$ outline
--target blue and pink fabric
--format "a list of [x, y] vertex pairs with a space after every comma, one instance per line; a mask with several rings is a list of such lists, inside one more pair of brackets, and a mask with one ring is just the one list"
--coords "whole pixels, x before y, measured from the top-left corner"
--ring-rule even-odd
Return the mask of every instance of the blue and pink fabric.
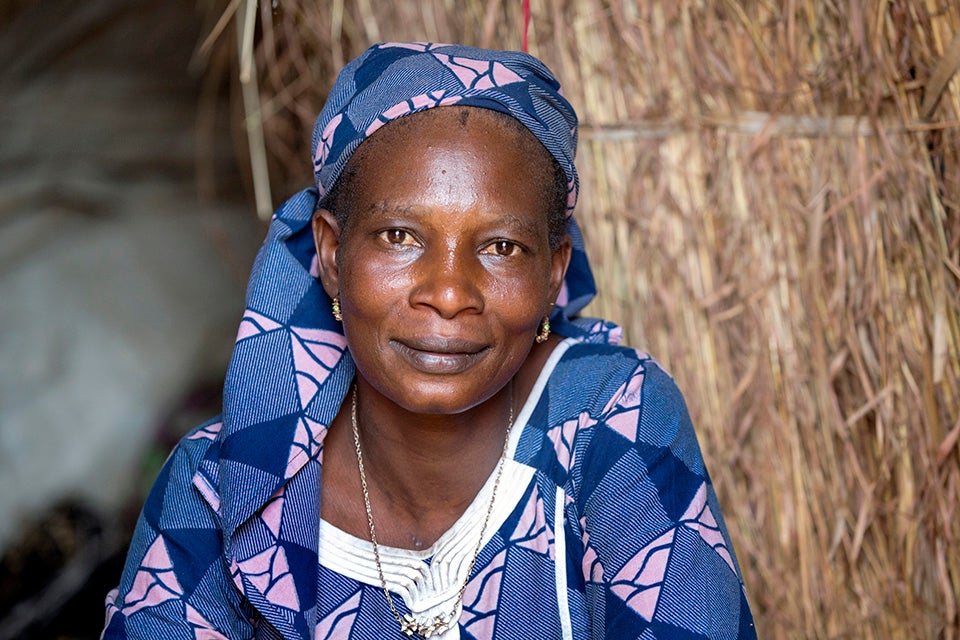
[[[278, 210], [253, 268], [233, 356], [226, 376], [223, 415], [195, 429], [180, 442], [161, 471], [138, 522], [120, 585], [107, 598], [106, 638], [402, 638], [378, 582], [335, 569], [322, 560], [320, 506], [324, 437], [352, 382], [355, 370], [342, 333], [330, 312], [330, 300], [318, 284], [310, 218], [358, 145], [386, 122], [412, 112], [455, 103], [504, 111], [524, 123], [557, 159], [568, 178], [570, 212], [577, 199], [576, 118], [549, 69], [527, 54], [444, 45], [391, 43], [374, 46], [342, 71], [316, 124], [313, 141], [317, 185], [294, 196]], [[458, 624], [443, 638], [752, 638], [756, 637], [736, 560], [680, 391], [650, 356], [617, 345], [619, 330], [609, 322], [575, 317], [596, 292], [579, 231], [569, 218], [576, 253], [551, 323], [567, 339], [554, 353], [515, 424], [509, 451], [511, 487], [479, 556], [465, 594]], [[408, 603], [397, 597], [397, 608], [406, 613]]]

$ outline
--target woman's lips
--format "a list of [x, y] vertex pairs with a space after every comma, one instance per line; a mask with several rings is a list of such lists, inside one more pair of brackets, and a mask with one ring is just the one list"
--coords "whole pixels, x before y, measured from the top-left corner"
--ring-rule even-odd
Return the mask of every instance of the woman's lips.
[[488, 349], [487, 345], [463, 339], [428, 336], [430, 337], [397, 339], [389, 341], [392, 348], [416, 370], [431, 374], [457, 374], [469, 369]]

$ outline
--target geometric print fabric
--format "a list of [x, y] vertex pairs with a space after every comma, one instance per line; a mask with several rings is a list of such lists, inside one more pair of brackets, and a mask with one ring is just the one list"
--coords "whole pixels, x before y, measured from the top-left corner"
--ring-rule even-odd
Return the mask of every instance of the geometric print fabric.
[[[650, 403], [660, 415], [648, 416], [645, 392], [673, 384], [653, 360], [618, 347], [617, 359], [631, 353], [636, 367], [627, 380], [609, 381], [556, 424], [536, 423], [537, 416], [547, 416], [541, 407], [531, 407], [514, 455], [517, 462], [535, 467], [535, 475], [512, 515], [483, 549], [466, 592], [458, 632], [461, 638], [563, 637], [556, 576], [563, 574], [568, 629], [588, 638], [658, 637], [755, 637], [734, 554], [699, 453], [692, 454], [684, 406]], [[290, 449], [311, 459], [249, 514], [228, 540], [216, 504], [197, 488], [198, 462], [224, 446], [216, 421], [194, 431], [171, 456], [145, 508], [120, 589], [110, 596], [106, 637], [124, 637], [168, 627], [169, 638], [189, 629], [189, 637], [235, 637], [238, 629], [255, 637], [347, 637], [402, 637], [387, 609], [379, 585], [360, 584], [321, 568], [309, 543], [317, 524], [301, 517], [306, 509], [318, 514], [318, 488], [323, 429], [287, 435], [289, 446], [270, 448], [284, 474]], [[538, 405], [570, 388], [562, 383], [574, 368], [582, 375], [605, 370], [609, 349], [568, 340], [539, 398]], [[623, 435], [643, 433], [637, 424], [657, 418], [675, 433], [658, 433], [657, 444], [631, 440]], [[555, 531], [554, 496], [560, 496], [562, 532]], [[566, 558], [554, 558], [557, 535], [565, 537]], [[664, 441], [682, 443], [679, 457]], [[635, 426], [629, 429], [623, 415], [631, 415]], [[219, 486], [220, 501], [225, 499], [227, 487]]]

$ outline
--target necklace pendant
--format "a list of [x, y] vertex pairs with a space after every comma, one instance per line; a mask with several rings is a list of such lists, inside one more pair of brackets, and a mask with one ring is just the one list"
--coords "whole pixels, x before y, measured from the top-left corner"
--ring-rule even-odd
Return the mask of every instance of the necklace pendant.
[[449, 622], [446, 616], [437, 615], [429, 622], [418, 620], [408, 613], [404, 615], [400, 621], [401, 632], [410, 637], [415, 635], [426, 640], [431, 638], [434, 634], [440, 635], [449, 630]]

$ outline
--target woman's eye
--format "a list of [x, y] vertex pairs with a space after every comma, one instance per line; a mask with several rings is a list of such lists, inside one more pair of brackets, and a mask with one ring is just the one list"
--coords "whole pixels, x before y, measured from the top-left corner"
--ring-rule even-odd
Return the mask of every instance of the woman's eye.
[[380, 235], [387, 243], [397, 245], [410, 245], [415, 243], [413, 236], [407, 231], [400, 229], [390, 229], [380, 232]]
[[518, 254], [522, 250], [520, 246], [512, 242], [504, 240], [498, 240], [485, 247], [482, 253], [504, 257], [512, 256]]

